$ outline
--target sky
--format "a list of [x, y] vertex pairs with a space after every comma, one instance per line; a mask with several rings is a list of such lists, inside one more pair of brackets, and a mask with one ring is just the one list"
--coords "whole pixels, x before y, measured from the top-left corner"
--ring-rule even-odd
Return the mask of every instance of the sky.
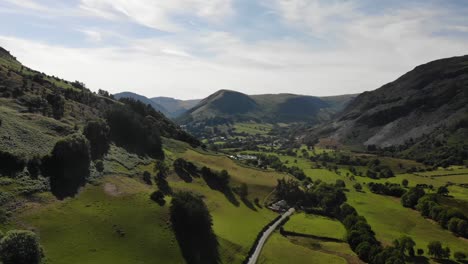
[[246, 0], [0, 0], [0, 45], [9, 51], [28, 67], [72, 81], [78, 80], [94, 91], [101, 89], [114, 93], [130, 91], [150, 97], [166, 96], [184, 99], [203, 98], [221, 89], [229, 89], [249, 94], [290, 93], [321, 96], [358, 93], [375, 89], [395, 79], [419, 65], [437, 59], [468, 54], [468, 0]]

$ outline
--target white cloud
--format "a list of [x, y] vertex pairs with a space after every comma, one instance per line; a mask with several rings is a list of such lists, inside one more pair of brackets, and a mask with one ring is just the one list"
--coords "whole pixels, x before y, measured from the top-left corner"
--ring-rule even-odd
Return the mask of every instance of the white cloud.
[[[468, 25], [461, 23], [449, 23], [443, 18], [450, 17], [455, 21], [464, 21], [448, 10], [423, 6], [392, 9], [377, 15], [371, 15], [361, 12], [355, 1], [328, 2], [312, 0], [271, 0], [269, 7], [289, 26], [307, 36], [320, 36], [319, 44], [311, 42], [308, 38], [280, 37], [264, 39], [246, 40], [239, 34], [234, 34], [227, 28], [223, 31], [185, 31], [159, 36], [134, 37], [101, 29], [98, 24], [91, 28], [80, 28], [81, 32], [99, 47], [80, 48], [55, 45], [19, 38], [0, 36], [0, 45], [8, 49], [24, 63], [32, 68], [71, 80], [84, 81], [92, 90], [105, 89], [114, 92], [129, 90], [149, 96], [170, 96], [182, 98], [198, 98], [206, 96], [220, 89], [232, 89], [251, 94], [284, 92], [317, 95], [356, 93], [377, 88], [420, 64], [436, 59], [465, 54], [468, 43], [468, 39], [450, 35], [437, 33], [455, 29], [461, 33]], [[102, 0], [82, 0], [82, 12], [107, 19], [127, 19], [163, 30], [181, 30], [181, 24], [174, 21], [173, 16], [191, 14], [207, 20], [214, 21], [234, 12], [230, 1], [222, 0], [215, 1], [199, 0], [186, 1], [178, 0], [151, 2], [144, 8], [144, 1]], [[118, 38], [117, 44], [109, 42], [110, 38]]]
[[[169, 1], [139, 0], [128, 1], [124, 0], [81, 0], [80, 8], [92, 14], [106, 18], [113, 19], [120, 17], [124, 17], [142, 25], [164, 31], [179, 31], [183, 28], [180, 23], [175, 22], [174, 17], [183, 15], [194, 16], [213, 22], [220, 21], [233, 14], [233, 10], [231, 0], [171, 0]], [[183, 23], [190, 24], [189, 19]]]

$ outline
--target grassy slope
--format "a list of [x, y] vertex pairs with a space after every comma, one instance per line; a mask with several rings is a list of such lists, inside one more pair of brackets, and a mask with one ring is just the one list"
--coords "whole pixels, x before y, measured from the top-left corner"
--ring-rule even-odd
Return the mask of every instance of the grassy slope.
[[[127, 153], [123, 149], [112, 146], [108, 156], [104, 159], [105, 171], [109, 176], [97, 181], [95, 185], [88, 184], [77, 197], [63, 201], [57, 201], [50, 197], [40, 202], [32, 202], [15, 218], [9, 228], [33, 228], [40, 234], [47, 258], [47, 263], [146, 263], [155, 261], [161, 263], [183, 263], [177, 243], [168, 224], [169, 215], [168, 210], [170, 197], [166, 206], [161, 207], [150, 200], [148, 195], [157, 188], [143, 184], [137, 176], [146, 170], [151, 171], [155, 162]], [[203, 195], [213, 217], [214, 229], [219, 238], [222, 263], [241, 263], [262, 227], [277, 215], [264, 207], [250, 208], [237, 197], [238, 205], [233, 204], [220, 192], [210, 189], [201, 178], [195, 178], [193, 182], [187, 183], [181, 180], [172, 173], [169, 178], [170, 184], [174, 190], [187, 190]], [[242, 182], [249, 184], [249, 199], [252, 203], [254, 198], [265, 199], [271, 192], [276, 184], [276, 180], [288, 176], [272, 172], [266, 172], [241, 166], [222, 155], [212, 155], [186, 148], [186, 144], [166, 139], [165, 144], [168, 163], [179, 157], [183, 157], [201, 166], [208, 166], [216, 170], [227, 169], [232, 176], [231, 182], [234, 187]], [[120, 237], [117, 230], [125, 231], [125, 237]], [[105, 187], [111, 186], [114, 191], [106, 192]]]
[[[38, 209], [32, 210], [24, 214], [19, 220], [38, 229], [47, 258], [47, 263], [148, 263], [149, 260], [161, 263], [179, 263], [183, 261], [173, 234], [168, 225], [168, 206], [161, 207], [149, 199], [149, 188], [129, 178], [121, 177], [117, 178], [110, 178], [104, 181], [114, 184], [123, 190], [123, 194], [116, 197], [103, 192], [103, 186], [88, 186], [81, 192], [77, 198], [61, 202], [56, 202]], [[116, 230], [124, 231], [126, 236], [120, 237]]]

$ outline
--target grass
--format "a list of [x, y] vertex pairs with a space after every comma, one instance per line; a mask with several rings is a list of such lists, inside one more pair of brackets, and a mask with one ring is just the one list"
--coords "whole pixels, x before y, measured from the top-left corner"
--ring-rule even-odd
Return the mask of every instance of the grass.
[[343, 225], [339, 221], [328, 218], [321, 216], [313, 215], [302, 213], [298, 213], [291, 216], [289, 221], [284, 225], [284, 229], [288, 231], [305, 234], [336, 239], [344, 239], [346, 235], [346, 231]]
[[0, 148], [15, 153], [30, 156], [35, 154], [44, 155], [50, 152], [56, 142], [61, 135], [61, 131], [72, 131], [72, 128], [54, 119], [35, 114], [22, 114], [15, 110], [8, 107], [0, 106], [0, 118], [2, 121], [0, 132]]
[[[168, 206], [161, 207], [149, 199], [150, 191], [148, 187], [129, 178], [122, 177], [114, 178], [110, 177], [104, 181], [109, 184], [115, 184], [124, 194], [116, 196], [105, 193], [102, 186], [87, 186], [76, 198], [50, 204], [35, 209], [31, 208], [18, 218], [18, 222], [37, 230], [41, 238], [41, 243], [44, 247], [47, 263], [145, 263], [149, 262], [170, 263], [182, 263], [183, 260], [173, 234], [168, 225]], [[125, 236], [119, 236], [118, 230], [125, 232]]]
[[404, 235], [412, 237], [416, 243], [416, 248], [423, 248], [426, 252], [428, 242], [436, 240], [440, 241], [445, 245], [450, 247], [453, 252], [466, 250], [468, 242], [456, 237], [450, 232], [441, 228], [438, 224], [423, 218], [418, 211], [403, 207], [400, 203], [399, 199], [388, 196], [373, 194], [368, 191], [359, 193], [352, 190], [347, 195], [349, 203], [356, 208], [360, 215], [365, 217], [376, 233], [378, 240], [388, 245], [394, 240]]
[[288, 240], [288, 238], [284, 237], [277, 233], [274, 233], [268, 240], [263, 250], [258, 263], [262, 264], [267, 263], [291, 263], [300, 264], [304, 263], [325, 264], [343, 264], [347, 263], [345, 259], [341, 257], [332, 254], [328, 254], [320, 251], [310, 249], [304, 246], [295, 244]]

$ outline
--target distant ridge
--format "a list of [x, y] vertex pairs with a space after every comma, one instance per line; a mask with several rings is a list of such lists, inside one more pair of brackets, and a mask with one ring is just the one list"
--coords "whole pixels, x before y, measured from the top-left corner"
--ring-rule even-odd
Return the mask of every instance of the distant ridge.
[[194, 107], [177, 119], [180, 124], [188, 124], [194, 122], [204, 122], [213, 119], [222, 119], [229, 122], [240, 121], [270, 122], [274, 123], [279, 122], [289, 123], [294, 122], [307, 122], [314, 123], [324, 120], [328, 120], [336, 113], [344, 108], [356, 95], [349, 95], [323, 98], [311, 96], [288, 94], [247, 95], [236, 91], [228, 90], [220, 90], [202, 100]]

